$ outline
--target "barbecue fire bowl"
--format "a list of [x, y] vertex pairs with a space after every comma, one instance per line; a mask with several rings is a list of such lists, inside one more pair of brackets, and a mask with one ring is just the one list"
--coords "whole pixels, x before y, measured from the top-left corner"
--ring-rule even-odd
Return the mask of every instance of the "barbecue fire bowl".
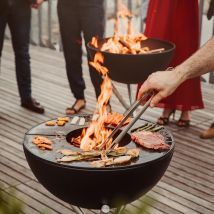
[[[69, 143], [68, 142], [71, 137], [75, 137], [81, 133], [83, 127], [78, 126], [68, 123], [63, 127], [46, 127], [44, 122], [28, 131], [25, 136], [23, 147], [26, 158], [31, 169], [38, 180], [49, 192], [66, 202], [70, 204], [89, 209], [100, 209], [105, 204], [109, 205], [112, 208], [122, 204], [130, 203], [142, 196], [154, 187], [161, 178], [169, 165], [174, 149], [174, 142], [172, 136], [169, 131], [164, 128], [159, 131], [164, 137], [166, 143], [170, 145], [170, 149], [166, 151], [156, 152], [144, 149], [141, 149], [140, 156], [138, 159], [127, 165], [114, 166], [103, 168], [95, 168], [91, 166], [89, 162], [76, 162], [63, 164], [56, 161], [57, 151], [60, 149], [64, 148], [73, 150], [78, 149]], [[38, 135], [42, 135], [53, 141], [54, 149], [51, 151], [43, 151], [38, 149], [32, 142], [33, 138]], [[121, 145], [126, 145], [127, 148], [136, 148], [137, 146], [130, 138], [131, 129], [122, 140]], [[144, 120], [137, 121], [132, 130], [145, 124]], [[60, 140], [55, 137], [55, 134], [60, 132], [66, 135], [62, 135]]]
[[[145, 81], [151, 73], [161, 70], [165, 70], [168, 66], [173, 56], [175, 49], [175, 45], [170, 42], [152, 38], [148, 38], [142, 42], [142, 47], [147, 47], [151, 50], [155, 49], [164, 48], [165, 50], [161, 52], [157, 53], [139, 54], [133, 55], [135, 54], [118, 54], [110, 53], [106, 51], [99, 51], [99, 48], [95, 48], [88, 42], [88, 46], [89, 54], [92, 61], [96, 52], [101, 52], [104, 56], [104, 66], [109, 69], [109, 75], [111, 79], [122, 83], [131, 84], [135, 84], [140, 83]], [[98, 46], [101, 47], [102, 45], [108, 38], [103, 39], [98, 39]]]

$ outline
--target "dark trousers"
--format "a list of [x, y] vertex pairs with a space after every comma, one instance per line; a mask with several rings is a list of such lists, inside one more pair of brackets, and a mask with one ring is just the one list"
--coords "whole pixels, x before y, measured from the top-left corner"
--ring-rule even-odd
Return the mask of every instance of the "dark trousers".
[[26, 102], [31, 96], [31, 74], [30, 65], [29, 46], [30, 28], [31, 14], [31, 10], [30, 5], [27, 1], [23, 0], [17, 0], [7, 7], [3, 14], [0, 14], [0, 58], [2, 52], [4, 37], [5, 29], [7, 24], [8, 24], [11, 34], [12, 39], [12, 43], [15, 55], [16, 75], [18, 86], [19, 93], [21, 98], [21, 102]]
[[[90, 41], [93, 36], [103, 37], [104, 31], [105, 21], [104, 4], [104, 0], [58, 0], [58, 14], [64, 54], [66, 65], [66, 69], [69, 82], [71, 90], [74, 95], [75, 99], [84, 99], [84, 94], [85, 84], [82, 73], [82, 51], [81, 47], [82, 43], [82, 38], [81, 34], [82, 32], [86, 44]], [[89, 64], [89, 69], [91, 80], [95, 89], [96, 97], [98, 97], [101, 91], [100, 86], [102, 79], [100, 74], [93, 68]]]

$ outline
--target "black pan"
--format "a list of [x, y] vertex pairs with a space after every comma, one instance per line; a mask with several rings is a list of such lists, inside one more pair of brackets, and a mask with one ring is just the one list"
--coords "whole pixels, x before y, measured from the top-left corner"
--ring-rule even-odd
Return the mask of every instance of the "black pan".
[[[35, 176], [43, 186], [53, 194], [64, 201], [77, 206], [92, 209], [100, 209], [103, 204], [107, 204], [113, 207], [123, 204], [129, 203], [143, 195], [147, 192], [160, 180], [168, 166], [174, 150], [174, 143], [171, 134], [165, 128], [160, 131], [165, 138], [166, 143], [170, 145], [170, 150], [162, 152], [155, 152], [143, 149], [141, 151], [139, 159], [127, 165], [115, 166], [104, 168], [92, 168], [88, 162], [77, 162], [66, 164], [56, 163], [56, 151], [61, 148], [66, 148], [74, 150], [78, 149], [69, 143], [71, 137], [76, 136], [81, 133], [83, 127], [68, 124], [64, 127], [47, 127], [43, 123], [33, 128], [27, 133], [26, 133], [23, 146], [27, 161]], [[44, 151], [38, 150], [34, 144], [32, 144], [32, 139], [38, 134], [43, 134], [55, 142], [53, 151]], [[125, 145], [130, 148], [135, 148], [136, 144], [131, 140], [129, 131], [123, 139], [120, 145]], [[54, 135], [60, 131], [64, 133], [60, 141], [56, 139]], [[138, 120], [132, 130], [139, 126], [143, 125], [146, 121]]]
[[[144, 82], [148, 77], [152, 73], [159, 70], [165, 70], [168, 66], [173, 56], [175, 50], [175, 46], [172, 42], [152, 38], [148, 38], [142, 42], [142, 47], [149, 47], [150, 50], [164, 48], [165, 50], [159, 53], [143, 54], [135, 54], [137, 55], [129, 54], [116, 54], [110, 53], [106, 51], [101, 52], [104, 56], [104, 64], [109, 70], [109, 75], [111, 79], [122, 83], [133, 84]], [[95, 53], [99, 52], [99, 48], [95, 48], [88, 42], [88, 48], [91, 60], [93, 60]], [[98, 42], [99, 47], [103, 46], [102, 45], [108, 38], [103, 39], [99, 39]]]

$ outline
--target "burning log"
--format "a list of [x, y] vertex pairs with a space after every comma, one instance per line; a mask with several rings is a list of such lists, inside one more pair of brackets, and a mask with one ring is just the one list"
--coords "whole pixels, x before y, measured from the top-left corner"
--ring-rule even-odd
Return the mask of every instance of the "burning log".
[[160, 48], [156, 49], [150, 50], [146, 53], [159, 53], [165, 50], [164, 48]]
[[131, 53], [133, 51], [131, 45], [128, 43], [122, 38], [121, 39], [120, 37], [119, 42], [130, 50]]

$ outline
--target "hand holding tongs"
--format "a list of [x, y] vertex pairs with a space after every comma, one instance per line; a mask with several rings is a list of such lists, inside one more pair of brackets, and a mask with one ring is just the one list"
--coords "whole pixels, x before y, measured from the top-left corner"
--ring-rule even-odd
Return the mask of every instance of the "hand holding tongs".
[[123, 125], [129, 117], [134, 111], [141, 103], [144, 100], [150, 96], [151, 96], [148, 101], [147, 101], [139, 112], [117, 137], [112, 143], [110, 147], [107, 149], [108, 151], [112, 149], [115, 145], [119, 143], [124, 136], [135, 123], [146, 110], [149, 107], [151, 99], [153, 98], [154, 94], [154, 92], [149, 92], [140, 98], [140, 100], [136, 101], [127, 111], [124, 117], [121, 121], [112, 132], [100, 146], [100, 150], [101, 148], [102, 150], [107, 143], [117, 132]]

